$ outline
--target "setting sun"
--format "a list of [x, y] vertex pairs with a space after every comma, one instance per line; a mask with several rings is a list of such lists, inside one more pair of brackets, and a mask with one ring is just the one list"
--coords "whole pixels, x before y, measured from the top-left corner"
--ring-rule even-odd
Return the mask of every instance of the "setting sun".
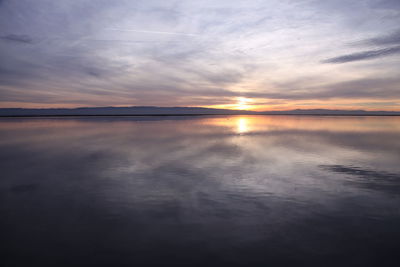
[[242, 97], [239, 97], [237, 100], [237, 104], [235, 105], [235, 109], [242, 110], [246, 110], [250, 108], [251, 107], [247, 104], [250, 102], [250, 99]]

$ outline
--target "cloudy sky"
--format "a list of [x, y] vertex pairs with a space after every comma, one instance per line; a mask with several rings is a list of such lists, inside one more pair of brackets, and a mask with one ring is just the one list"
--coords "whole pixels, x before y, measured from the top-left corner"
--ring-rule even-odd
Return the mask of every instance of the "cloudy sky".
[[400, 0], [286, 0], [182, 0], [178, 1], [156, 0], [0, 0], [0, 107], [53, 107], [149, 105], [164, 106], [197, 106], [269, 110], [299, 108], [319, 108], [400, 110]]

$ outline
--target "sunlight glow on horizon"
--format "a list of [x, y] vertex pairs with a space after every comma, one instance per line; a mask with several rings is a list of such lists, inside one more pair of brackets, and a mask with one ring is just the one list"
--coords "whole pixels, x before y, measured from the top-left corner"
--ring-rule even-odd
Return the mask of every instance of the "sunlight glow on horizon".
[[251, 107], [249, 105], [250, 99], [245, 98], [243, 97], [239, 97], [237, 100], [236, 109], [241, 110], [247, 110]]

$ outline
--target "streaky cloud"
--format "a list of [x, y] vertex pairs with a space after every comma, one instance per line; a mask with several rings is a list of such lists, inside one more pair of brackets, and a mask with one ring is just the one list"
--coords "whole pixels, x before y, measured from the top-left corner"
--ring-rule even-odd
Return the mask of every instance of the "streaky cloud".
[[28, 44], [32, 44], [34, 40], [27, 35], [9, 34], [7, 35], [0, 36], [0, 39], [7, 42], [21, 43]]
[[400, 45], [400, 29], [388, 35], [383, 36], [379, 37], [372, 38], [365, 41], [363, 43], [367, 44], [378, 45], [383, 45], [387, 46], [392, 45]]
[[143, 33], [154, 34], [158, 34], [175, 35], [194, 36], [199, 36], [198, 34], [188, 33], [175, 32], [159, 31], [140, 30], [128, 29], [110, 28], [108, 28], [108, 29], [108, 30], [115, 31], [120, 31], [125, 32], [123, 31], [130, 32]]
[[393, 47], [375, 50], [370, 50], [351, 54], [335, 57], [327, 59], [322, 61], [322, 63], [335, 63], [337, 64], [358, 61], [373, 59], [383, 57], [400, 53], [400, 46], [395, 46], [397, 47]]

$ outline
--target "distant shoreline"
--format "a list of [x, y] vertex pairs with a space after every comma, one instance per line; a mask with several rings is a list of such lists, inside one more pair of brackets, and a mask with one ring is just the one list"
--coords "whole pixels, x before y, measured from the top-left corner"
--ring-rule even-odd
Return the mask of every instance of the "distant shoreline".
[[0, 118], [40, 118], [63, 117], [171, 117], [180, 116], [178, 117], [187, 116], [332, 116], [341, 116], [364, 117], [369, 117], [373, 116], [378, 117], [391, 117], [400, 116], [400, 114], [297, 114], [293, 113], [289, 114], [247, 114], [242, 114], [113, 114], [102, 114], [94, 115], [96, 114], [78, 115], [19, 115], [0, 115]]
[[288, 115], [293, 116], [297, 115], [308, 116], [400, 116], [400, 111], [376, 111], [354, 110], [342, 110], [320, 109], [298, 109], [282, 111], [258, 111], [240, 110], [220, 109], [193, 107], [164, 107], [142, 106], [134, 106], [130, 107], [92, 107], [68, 109], [68, 108], [27, 109], [21, 108], [0, 108], [0, 117], [110, 117], [149, 116], [153, 117], [178, 116], [207, 116], [230, 115]]

